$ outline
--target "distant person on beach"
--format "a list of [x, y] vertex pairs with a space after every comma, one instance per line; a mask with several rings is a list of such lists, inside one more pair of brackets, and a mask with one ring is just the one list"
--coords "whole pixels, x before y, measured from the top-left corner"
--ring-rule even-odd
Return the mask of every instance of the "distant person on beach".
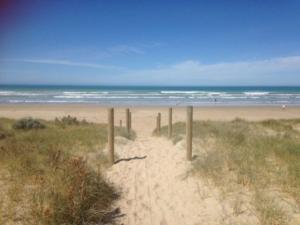
[[286, 105], [282, 105], [281, 109], [282, 107], [282, 110], [284, 110], [286, 109]]

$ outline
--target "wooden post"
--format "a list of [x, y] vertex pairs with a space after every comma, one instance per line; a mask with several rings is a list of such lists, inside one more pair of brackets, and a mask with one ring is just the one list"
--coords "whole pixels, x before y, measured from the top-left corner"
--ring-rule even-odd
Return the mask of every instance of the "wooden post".
[[130, 113], [129, 108], [127, 108], [126, 111], [126, 123], [127, 133], [130, 133], [130, 117], [129, 119], [130, 115], [129, 116]]
[[122, 120], [120, 120], [120, 128], [122, 128]]
[[169, 139], [172, 138], [172, 108], [169, 108], [168, 124], [168, 135]]
[[160, 135], [161, 129], [161, 113], [158, 113], [157, 118], [157, 135]]
[[129, 112], [129, 131], [131, 131], [132, 125], [132, 114], [130, 110]]
[[192, 133], [193, 127], [193, 108], [192, 106], [188, 106], [187, 109], [187, 113], [186, 130], [186, 140], [187, 156], [187, 160], [191, 161], [192, 159], [192, 141], [193, 131]]
[[109, 108], [108, 111], [108, 144], [109, 156], [110, 164], [113, 165], [114, 163], [114, 108]]

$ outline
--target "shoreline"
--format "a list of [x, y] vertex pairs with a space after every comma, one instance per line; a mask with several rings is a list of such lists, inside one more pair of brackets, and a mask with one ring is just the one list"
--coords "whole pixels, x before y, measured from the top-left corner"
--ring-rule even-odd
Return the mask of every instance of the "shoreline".
[[0, 104], [47, 104], [51, 105], [62, 104], [69, 104], [98, 105], [106, 107], [115, 106], [153, 107], [172, 106], [183, 106], [191, 105], [203, 107], [221, 107], [254, 106], [276, 106], [287, 105], [300, 106], [300, 86], [293, 87], [287, 86], [270, 86], [266, 87], [262, 86], [209, 86], [205, 87], [199, 86], [178, 86], [174, 87], [162, 86], [105, 86], [107, 87], [99, 86], [55, 86], [40, 86], [40, 85], [25, 87], [25, 86], [1, 88], [0, 84]]
[[[101, 105], [89, 104], [5, 104], [0, 104], [0, 117], [16, 119], [27, 117], [32, 117], [47, 120], [54, 120], [57, 116], [58, 118], [69, 115], [74, 116], [81, 120], [84, 119], [90, 122], [99, 123], [107, 123], [107, 107]], [[256, 121], [270, 119], [291, 119], [300, 118], [300, 107], [290, 106], [283, 110], [278, 106], [218, 106], [200, 107], [194, 106], [194, 120], [204, 120], [227, 121], [239, 118], [251, 121]], [[132, 128], [137, 131], [138, 134], [147, 135], [145, 136], [151, 135], [156, 125], [156, 116], [159, 111], [161, 114], [161, 122], [162, 126], [167, 124], [168, 118], [168, 106], [163, 107], [163, 106], [156, 107], [150, 106], [135, 106], [131, 107], [127, 106], [115, 106], [115, 126], [119, 126], [120, 120], [122, 120], [125, 126], [125, 109], [130, 108], [132, 115]], [[173, 107], [173, 122], [186, 121], [186, 108], [181, 106]]]
[[77, 103], [72, 102], [68, 103], [69, 102], [59, 103], [42, 103], [38, 102], [38, 103], [31, 102], [29, 103], [0, 103], [0, 110], [2, 106], [3, 107], [7, 107], [11, 106], [14, 107], [23, 106], [21, 107], [28, 106], [35, 106], [64, 107], [69, 106], [74, 107], [84, 107], [82, 106], [95, 107], [106, 108], [110, 107], [119, 108], [171, 108], [169, 107], [176, 108], [184, 108], [188, 106], [192, 106], [195, 108], [280, 108], [284, 105], [288, 108], [299, 108], [300, 110], [300, 104], [291, 104], [285, 103], [287, 104], [205, 104], [201, 105], [185, 104], [172, 105], [164, 104], [150, 105], [144, 104], [146, 105], [140, 104], [111, 104], [91, 103], [87, 102]]

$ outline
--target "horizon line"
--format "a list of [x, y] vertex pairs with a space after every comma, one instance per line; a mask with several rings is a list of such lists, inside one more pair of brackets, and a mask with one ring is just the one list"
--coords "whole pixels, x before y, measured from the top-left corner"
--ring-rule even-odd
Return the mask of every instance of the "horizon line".
[[97, 85], [93, 84], [47, 84], [12, 84], [6, 83], [8, 84], [1, 84], [0, 82], [0, 86], [36, 86], [61, 87], [168, 87], [189, 87], [193, 88], [204, 87], [299, 87], [300, 89], [300, 85], [142, 85], [144, 84], [138, 85], [124, 85], [112, 84], [108, 84], [100, 85], [102, 84]]

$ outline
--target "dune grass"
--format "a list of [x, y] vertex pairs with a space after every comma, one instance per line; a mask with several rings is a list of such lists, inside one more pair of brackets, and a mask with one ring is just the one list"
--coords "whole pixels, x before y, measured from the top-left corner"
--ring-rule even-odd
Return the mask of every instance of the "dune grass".
[[[253, 199], [253, 203], [257, 211], [262, 224], [289, 224], [283, 208], [263, 193], [276, 189], [291, 196], [299, 206], [300, 200], [300, 135], [299, 131], [300, 119], [282, 120], [268, 120], [260, 122], [251, 122], [239, 119], [227, 122], [209, 121], [195, 121], [193, 125], [194, 147], [194, 154], [199, 155], [193, 162], [193, 172], [211, 180], [219, 187], [228, 191], [235, 185], [241, 186], [251, 190], [255, 193]], [[180, 122], [173, 125], [173, 142], [177, 143], [185, 138], [185, 123]], [[167, 136], [167, 127], [162, 127], [162, 135]]]
[[[80, 155], [93, 152], [101, 153], [107, 141], [107, 130], [105, 124], [96, 124], [81, 122], [72, 123], [68, 119], [66, 125], [62, 122], [38, 121], [43, 125], [43, 129], [23, 129], [14, 129], [16, 121], [10, 119], [0, 118], [0, 125], [0, 218], [0, 224], [8, 223], [53, 225], [58, 224], [98, 224], [102, 221], [111, 219], [107, 216], [111, 214], [113, 201], [118, 197], [115, 188], [104, 180], [101, 171], [91, 167]], [[105, 154], [98, 154], [99, 161], [105, 169], [107, 159]], [[125, 135], [123, 130], [116, 128], [116, 135], [126, 136], [127, 138], [134, 138], [135, 134]]]

